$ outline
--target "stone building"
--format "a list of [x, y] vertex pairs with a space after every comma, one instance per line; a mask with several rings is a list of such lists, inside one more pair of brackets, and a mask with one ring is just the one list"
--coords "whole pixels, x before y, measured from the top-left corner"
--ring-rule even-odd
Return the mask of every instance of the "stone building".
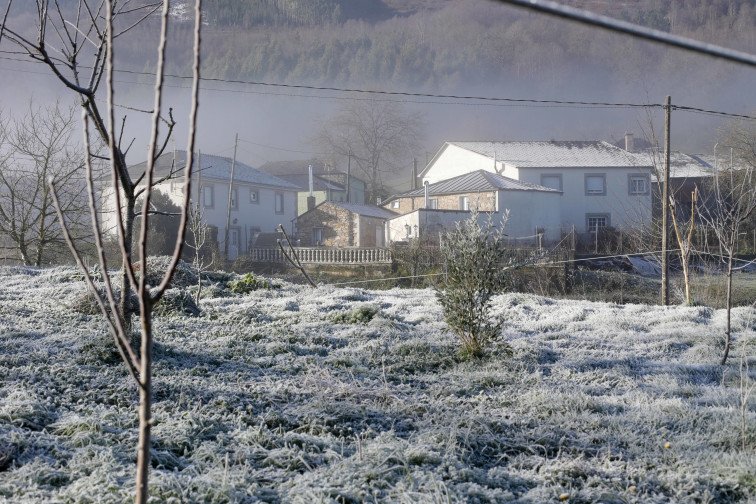
[[386, 221], [398, 214], [377, 206], [331, 201], [325, 201], [295, 219], [296, 237], [300, 246], [353, 247], [384, 247], [386, 243]]

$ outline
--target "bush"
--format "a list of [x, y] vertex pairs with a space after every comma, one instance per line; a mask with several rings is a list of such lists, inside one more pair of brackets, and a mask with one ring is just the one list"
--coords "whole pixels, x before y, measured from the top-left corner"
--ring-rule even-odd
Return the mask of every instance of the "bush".
[[241, 294], [246, 294], [261, 288], [267, 289], [272, 287], [268, 281], [260, 279], [248, 272], [245, 276], [240, 279], [229, 282], [228, 286], [234, 293]]
[[506, 273], [504, 266], [506, 259], [506, 251], [503, 246], [502, 233], [504, 221], [501, 226], [495, 228], [490, 216], [485, 226], [481, 227], [478, 212], [472, 212], [470, 218], [463, 222], [458, 223], [455, 229], [444, 234], [441, 243], [441, 254], [445, 263], [446, 275], [442, 285], [443, 290], [436, 290], [437, 297], [442, 307], [445, 320], [452, 332], [460, 338], [463, 352], [475, 356], [479, 356], [488, 340], [497, 335], [503, 322], [492, 323], [489, 315], [491, 298], [503, 285]]
[[191, 316], [198, 316], [201, 312], [193, 297], [188, 291], [181, 289], [167, 289], [159, 302], [154, 306], [153, 313], [158, 316], [184, 315]]
[[361, 304], [354, 307], [350, 310], [334, 312], [328, 315], [328, 320], [335, 323], [348, 324], [360, 324], [367, 325], [381, 310], [376, 306], [365, 304]]

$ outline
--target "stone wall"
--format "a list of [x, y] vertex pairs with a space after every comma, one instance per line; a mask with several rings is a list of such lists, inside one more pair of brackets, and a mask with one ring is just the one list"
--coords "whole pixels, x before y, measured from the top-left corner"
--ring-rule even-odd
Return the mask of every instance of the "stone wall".
[[313, 210], [302, 215], [297, 220], [297, 230], [296, 237], [302, 246], [316, 246], [313, 242], [313, 228], [322, 228], [322, 240], [321, 245], [331, 247], [348, 247], [356, 245], [355, 235], [356, 231], [355, 216], [350, 212], [340, 207], [328, 203], [324, 203]]

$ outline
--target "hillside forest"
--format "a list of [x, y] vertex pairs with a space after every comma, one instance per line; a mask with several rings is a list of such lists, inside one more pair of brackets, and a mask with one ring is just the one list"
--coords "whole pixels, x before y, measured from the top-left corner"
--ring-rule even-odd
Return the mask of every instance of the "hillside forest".
[[[361, 87], [380, 83], [402, 89], [447, 91], [515, 80], [530, 83], [545, 91], [559, 90], [567, 82], [589, 80], [620, 89], [641, 78], [648, 83], [672, 77], [699, 88], [715, 89], [737, 76], [738, 68], [706, 60], [705, 71], [700, 57], [516, 9], [495, 1], [477, 0], [293, 0], [218, 0], [207, 3], [204, 54], [205, 74], [216, 78]], [[756, 0], [566, 0], [561, 2], [668, 32], [745, 51], [756, 51]], [[128, 48], [120, 54], [147, 70], [155, 63], [142, 57], [154, 44], [148, 24], [141, 27], [144, 33], [128, 38]], [[189, 26], [179, 26], [173, 38], [173, 50], [180, 53], [189, 49]]]

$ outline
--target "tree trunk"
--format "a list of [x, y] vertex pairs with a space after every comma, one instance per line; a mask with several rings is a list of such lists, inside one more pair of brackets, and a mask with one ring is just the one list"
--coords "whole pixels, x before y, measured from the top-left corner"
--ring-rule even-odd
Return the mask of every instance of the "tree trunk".
[[730, 348], [731, 338], [731, 319], [732, 297], [732, 265], [734, 248], [731, 248], [731, 251], [728, 256], [727, 286], [726, 303], [727, 303], [726, 310], [726, 339], [724, 352], [721, 363], [723, 366], [726, 362]]
[[[123, 264], [121, 274], [121, 288], [120, 311], [122, 315], [125, 329], [129, 333], [131, 326], [131, 321], [133, 310], [131, 299], [131, 285], [129, 277], [126, 271], [127, 264]], [[124, 245], [128, 256], [131, 257], [132, 251], [133, 226], [135, 217], [135, 206], [136, 202], [134, 197], [125, 196], [126, 203], [124, 229], [125, 233], [124, 240]], [[144, 274], [145, 265], [142, 265], [142, 274]]]
[[684, 249], [681, 253], [681, 259], [683, 270], [684, 279], [685, 287], [686, 305], [691, 306], [690, 285], [689, 260], [689, 256], [688, 251]]
[[[140, 387], [139, 422], [139, 430], [136, 483], [136, 504], [146, 504], [148, 500], [148, 481], [150, 461], [151, 428], [152, 424], [151, 413], [152, 392], [151, 388], [152, 372], [151, 362], [152, 358], [152, 337], [151, 308], [149, 299], [145, 299], [139, 304], [142, 311], [141, 321], [142, 325]], [[150, 296], [147, 291], [141, 296]]]

